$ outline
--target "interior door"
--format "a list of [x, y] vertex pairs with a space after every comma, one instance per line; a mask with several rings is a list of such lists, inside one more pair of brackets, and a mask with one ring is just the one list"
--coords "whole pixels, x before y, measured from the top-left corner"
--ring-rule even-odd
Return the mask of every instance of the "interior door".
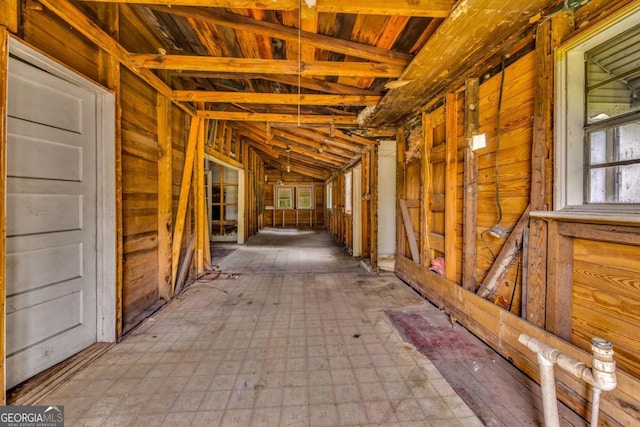
[[96, 96], [88, 91], [12, 57], [9, 62], [8, 99], [7, 189], [6, 194], [7, 218], [6, 264], [7, 269], [6, 312], [6, 329], [7, 387], [11, 387], [78, 352], [95, 342], [97, 329], [96, 294]]

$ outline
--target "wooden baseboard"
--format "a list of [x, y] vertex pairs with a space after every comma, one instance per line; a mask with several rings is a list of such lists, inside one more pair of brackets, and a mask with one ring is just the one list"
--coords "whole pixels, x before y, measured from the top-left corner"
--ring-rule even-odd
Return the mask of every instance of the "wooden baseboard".
[[73, 356], [18, 385], [7, 391], [6, 400], [8, 405], [35, 405], [66, 382], [73, 376], [90, 363], [98, 358], [113, 346], [113, 343], [96, 343]]

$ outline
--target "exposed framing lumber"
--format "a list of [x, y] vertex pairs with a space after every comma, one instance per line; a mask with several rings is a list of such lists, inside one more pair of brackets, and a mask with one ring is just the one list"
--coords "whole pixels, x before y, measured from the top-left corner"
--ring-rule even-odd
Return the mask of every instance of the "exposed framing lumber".
[[295, 28], [255, 19], [235, 14], [218, 11], [175, 6], [167, 7], [150, 6], [155, 10], [166, 13], [201, 20], [211, 24], [229, 27], [235, 30], [240, 30], [250, 32], [264, 36], [301, 44], [306, 47], [341, 53], [348, 56], [366, 59], [372, 61], [404, 66], [408, 64], [412, 56], [404, 53], [391, 51], [366, 44], [346, 40], [306, 31], [299, 31]]
[[[475, 293], [478, 284], [477, 271], [477, 222], [478, 200], [477, 194], [478, 180], [478, 166], [476, 158], [472, 150], [467, 147], [464, 152], [464, 190], [463, 221], [463, 253], [462, 276], [462, 287]], [[466, 80], [465, 97], [465, 136], [468, 141], [479, 128], [479, 79], [475, 78]]]
[[478, 175], [478, 165], [477, 160], [473, 152], [470, 148], [466, 148], [464, 156], [464, 177], [463, 238], [463, 258], [462, 285], [465, 289], [475, 292], [478, 286], [477, 269], [477, 223], [478, 201], [477, 197]]
[[201, 110], [197, 112], [200, 118], [217, 120], [238, 121], [268, 122], [277, 123], [323, 124], [329, 124], [333, 123], [337, 125], [357, 125], [357, 118], [353, 116], [317, 115], [303, 115], [287, 114], [265, 113], [237, 112], [224, 112]]
[[[160, 93], [172, 99], [172, 89], [157, 76], [148, 70], [135, 67], [130, 64], [129, 53], [124, 47], [106, 33], [95, 23], [74, 6], [67, 0], [39, 0], [43, 5], [101, 49], [112, 55], [119, 62]], [[180, 108], [191, 116], [195, 115], [193, 109], [183, 103], [177, 102], [173, 102]]]
[[168, 302], [172, 297], [171, 286], [172, 251], [171, 244], [173, 227], [172, 206], [172, 159], [171, 118], [171, 105], [170, 100], [158, 93], [157, 98], [158, 153], [158, 285], [159, 297]]
[[547, 269], [545, 301], [546, 308], [545, 329], [549, 332], [569, 342], [572, 336], [572, 307], [573, 285], [573, 238], [561, 235], [558, 230], [558, 224], [555, 220], [548, 224], [548, 248], [546, 252], [547, 260]]
[[0, 25], [6, 28], [9, 32], [14, 33], [18, 33], [20, 2], [19, 0], [2, 0], [0, 3]]
[[430, 234], [431, 229], [432, 191], [430, 152], [433, 143], [432, 128], [432, 118], [430, 113], [422, 112], [422, 141], [420, 145], [421, 178], [420, 181], [420, 232], [421, 236], [420, 259], [420, 264], [429, 268], [432, 256]]
[[[454, 283], [400, 256], [396, 256], [395, 273], [436, 305], [444, 310], [529, 376], [539, 381], [539, 373], [536, 355], [518, 342], [518, 337], [524, 333], [545, 343], [581, 361], [587, 365], [591, 364], [591, 354], [586, 352], [547, 332], [491, 302], [484, 299]], [[634, 425], [637, 421], [640, 404], [640, 381], [622, 371], [617, 371], [617, 388], [606, 394], [606, 398], [601, 400], [601, 418], [605, 424], [618, 425]], [[564, 403], [587, 420], [591, 391], [582, 380], [563, 370], [556, 370], [558, 398]]]
[[179, 90], [181, 91], [174, 91], [174, 99], [179, 101], [196, 102], [225, 103], [248, 104], [273, 104], [296, 105], [317, 105], [340, 106], [359, 106], [374, 105], [382, 98], [380, 96], [339, 95], [291, 94], [258, 93], [240, 92], [201, 91]]
[[420, 255], [418, 245], [416, 241], [415, 234], [412, 223], [410, 214], [409, 213], [406, 200], [402, 199], [399, 202], [402, 218], [412, 257], [413, 263], [420, 264]]
[[216, 159], [226, 163], [230, 165], [240, 169], [244, 169], [243, 163], [239, 162], [235, 159], [221, 153], [213, 148], [209, 146], [205, 146], [205, 154]]
[[206, 228], [205, 223], [206, 219], [205, 210], [204, 158], [205, 122], [201, 121], [200, 125], [198, 128], [198, 134], [196, 146], [196, 153], [194, 169], [195, 177], [195, 184], [194, 193], [196, 220], [196, 245], [195, 252], [196, 276], [204, 271], [204, 247]]
[[[534, 109], [532, 153], [531, 158], [531, 187], [530, 198], [532, 211], [547, 211], [551, 208], [553, 171], [551, 166], [553, 153], [553, 122], [552, 115], [554, 99], [554, 47], [560, 44], [573, 28], [573, 16], [569, 13], [560, 12], [554, 15], [551, 20], [546, 20], [538, 26], [536, 34], [536, 73]], [[547, 241], [550, 237], [547, 222], [538, 218], [531, 219], [528, 254], [530, 263], [528, 267], [526, 305], [527, 320], [541, 327], [545, 325], [546, 312], [547, 260]]]
[[372, 96], [379, 96], [380, 93], [371, 90], [353, 87], [337, 83], [305, 77], [298, 78], [298, 76], [269, 74], [245, 73], [223, 73], [184, 71], [170, 73], [175, 77], [194, 78], [221, 79], [235, 79], [240, 78], [248, 80], [255, 79], [260, 79], [308, 89], [323, 93], [334, 94]]
[[447, 279], [455, 282], [457, 278], [457, 258], [456, 241], [457, 237], [456, 226], [456, 222], [457, 212], [456, 208], [457, 196], [457, 119], [458, 115], [457, 94], [449, 92], [446, 96], [446, 154], [445, 167], [446, 169], [445, 178], [445, 276]]
[[[351, 0], [347, 3], [343, 0], [319, 0], [311, 10], [316, 12], [339, 13], [410, 16], [443, 17], [448, 16], [454, 2], [450, 0], [423, 0], [419, 1], [405, 0], [390, 2], [386, 0]], [[254, 9], [265, 9], [291, 11], [299, 9], [300, 5], [299, 0], [82, 0], [80, 1], [103, 2], [108, 1], [116, 3], [134, 3], [179, 6], [197, 6], [223, 8]]]
[[0, 143], [0, 338], [0, 397], [0, 404], [5, 406], [6, 402], [5, 370], [6, 366], [5, 343], [6, 294], [6, 209], [5, 205], [6, 195], [6, 177], [7, 133], [7, 116], [8, 102], [6, 89], [8, 77], [9, 50], [8, 43], [8, 33], [6, 29], [0, 26]]
[[483, 298], [490, 298], [495, 290], [508, 271], [510, 265], [517, 255], [519, 251], [518, 245], [522, 238], [523, 229], [529, 225], [529, 220], [530, 204], [525, 210], [518, 222], [510, 233], [501, 250], [486, 276], [482, 285], [476, 293]]
[[175, 290], [181, 249], [185, 225], [190, 189], [199, 132], [200, 122], [200, 118], [192, 117], [191, 121], [183, 171], [181, 186], [172, 242], [172, 294], [175, 294]]
[[137, 54], [129, 54], [129, 64], [132, 68], [149, 69], [180, 70], [226, 72], [237, 72], [241, 73], [250, 72], [291, 75], [312, 76], [378, 77], [397, 78], [402, 72], [404, 67], [380, 63], [366, 62], [352, 62], [328, 61], [300, 62], [293, 60], [282, 60], [243, 58], [215, 57], [209, 56], [179, 55]]

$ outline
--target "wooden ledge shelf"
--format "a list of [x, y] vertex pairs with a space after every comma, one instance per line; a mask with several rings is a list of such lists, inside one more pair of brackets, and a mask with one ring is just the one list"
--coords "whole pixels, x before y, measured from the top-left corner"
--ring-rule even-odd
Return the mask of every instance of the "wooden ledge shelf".
[[579, 211], [534, 211], [530, 213], [530, 217], [542, 219], [546, 221], [553, 221], [577, 223], [602, 224], [613, 225], [640, 226], [640, 213], [636, 212], [618, 212], [614, 213], [610, 212], [595, 211], [591, 212]]

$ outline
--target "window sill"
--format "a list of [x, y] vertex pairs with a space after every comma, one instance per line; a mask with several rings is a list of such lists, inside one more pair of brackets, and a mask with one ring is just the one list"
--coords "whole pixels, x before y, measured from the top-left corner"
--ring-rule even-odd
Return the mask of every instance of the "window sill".
[[577, 223], [602, 224], [619, 225], [640, 226], [640, 215], [636, 212], [616, 212], [594, 211], [582, 211], [564, 210], [562, 211], [536, 211], [530, 212], [530, 217], [535, 218], [539, 218], [548, 221], [557, 221]]

